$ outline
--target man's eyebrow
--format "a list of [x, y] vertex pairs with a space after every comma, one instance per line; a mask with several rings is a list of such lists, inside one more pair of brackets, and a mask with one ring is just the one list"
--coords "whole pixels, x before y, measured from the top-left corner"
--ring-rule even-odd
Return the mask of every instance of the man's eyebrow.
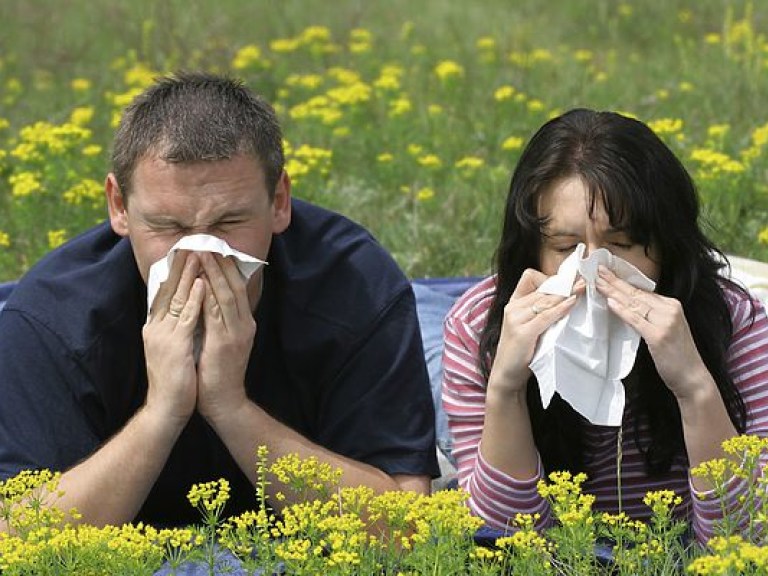
[[[162, 214], [149, 214], [143, 216], [143, 220], [147, 223], [153, 225], [166, 227], [170, 226], [185, 227], [186, 225], [173, 216]], [[253, 210], [247, 207], [242, 207], [229, 210], [215, 216], [209, 224], [215, 224], [223, 221], [239, 219], [249, 216]]]
[[141, 217], [145, 222], [152, 225], [163, 226], [181, 226], [180, 222], [175, 218], [162, 214], [146, 214]]
[[250, 216], [253, 210], [249, 207], [242, 207], [238, 208], [231, 209], [217, 216], [215, 219], [217, 221], [240, 218]]

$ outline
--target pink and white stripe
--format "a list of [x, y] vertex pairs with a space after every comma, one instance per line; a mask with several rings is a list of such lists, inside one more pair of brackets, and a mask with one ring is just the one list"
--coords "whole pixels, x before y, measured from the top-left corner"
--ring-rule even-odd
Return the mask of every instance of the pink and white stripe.
[[[516, 479], [493, 467], [481, 457], [478, 450], [484, 422], [486, 383], [478, 367], [479, 342], [495, 290], [495, 277], [489, 277], [473, 287], [458, 300], [447, 316], [444, 327], [445, 346], [444, 361], [443, 401], [454, 443], [453, 454], [457, 462], [459, 484], [470, 493], [468, 504], [473, 512], [484, 519], [490, 527], [508, 529], [517, 513], [540, 514], [539, 528], [552, 523], [548, 503], [536, 493], [536, 484], [542, 476], [542, 468], [533, 479]], [[748, 419], [746, 433], [768, 437], [768, 318], [761, 302], [756, 299], [749, 300], [739, 293], [727, 291], [726, 296], [731, 311], [734, 333], [729, 353], [728, 364], [732, 377], [746, 405]], [[644, 471], [643, 458], [635, 444], [633, 434], [624, 433], [622, 444], [621, 481], [622, 510], [634, 518], [647, 520], [651, 511], [642, 501], [647, 492], [661, 489], [672, 490], [684, 500], [676, 512], [691, 523], [698, 540], [704, 542], [712, 536], [714, 523], [721, 517], [721, 503], [708, 493], [693, 494], [685, 455], [681, 454], [663, 478], [649, 478]], [[617, 428], [588, 425], [585, 435], [588, 479], [583, 486], [584, 491], [596, 496], [595, 509], [614, 513], [619, 510], [617, 478]], [[746, 483], [735, 479], [729, 485], [728, 503], [736, 508], [740, 496], [746, 492]], [[624, 417], [624, 430], [631, 430], [635, 424], [631, 407], [627, 407]], [[749, 314], [754, 306], [754, 322]]]

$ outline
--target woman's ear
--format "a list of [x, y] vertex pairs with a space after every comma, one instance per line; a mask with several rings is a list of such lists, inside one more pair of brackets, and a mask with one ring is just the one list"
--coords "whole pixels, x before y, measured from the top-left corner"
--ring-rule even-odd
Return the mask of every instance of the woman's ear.
[[128, 220], [125, 199], [113, 173], [109, 173], [106, 178], [105, 183], [105, 192], [108, 208], [111, 226], [114, 232], [120, 236], [127, 236], [129, 232]]

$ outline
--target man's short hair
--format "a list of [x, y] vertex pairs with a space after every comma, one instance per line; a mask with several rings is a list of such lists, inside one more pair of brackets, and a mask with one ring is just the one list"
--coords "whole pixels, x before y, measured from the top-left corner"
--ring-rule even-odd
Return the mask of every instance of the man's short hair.
[[146, 157], [154, 157], [170, 163], [188, 163], [229, 159], [240, 154], [249, 154], [262, 164], [269, 194], [272, 199], [284, 167], [284, 156], [281, 130], [275, 111], [267, 101], [252, 92], [239, 80], [213, 74], [194, 72], [181, 72], [157, 79], [155, 83], [134, 99], [124, 112], [113, 142], [112, 170], [126, 200], [131, 190], [133, 173], [139, 161]]

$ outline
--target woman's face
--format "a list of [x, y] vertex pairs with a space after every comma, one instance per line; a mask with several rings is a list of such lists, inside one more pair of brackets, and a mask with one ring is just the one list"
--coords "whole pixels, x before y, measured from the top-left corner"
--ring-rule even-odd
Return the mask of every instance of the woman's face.
[[542, 239], [539, 257], [541, 271], [548, 275], [554, 275], [565, 258], [573, 252], [578, 243], [584, 243], [587, 248], [585, 256], [600, 248], [605, 248], [615, 255], [631, 263], [648, 277], [657, 282], [660, 272], [659, 258], [652, 244], [647, 254], [645, 246], [633, 243], [627, 230], [612, 228], [608, 215], [599, 197], [590, 218], [589, 205], [589, 190], [579, 177], [568, 177], [555, 183], [540, 195], [538, 205], [538, 217], [547, 219], [547, 223], [542, 231]]

